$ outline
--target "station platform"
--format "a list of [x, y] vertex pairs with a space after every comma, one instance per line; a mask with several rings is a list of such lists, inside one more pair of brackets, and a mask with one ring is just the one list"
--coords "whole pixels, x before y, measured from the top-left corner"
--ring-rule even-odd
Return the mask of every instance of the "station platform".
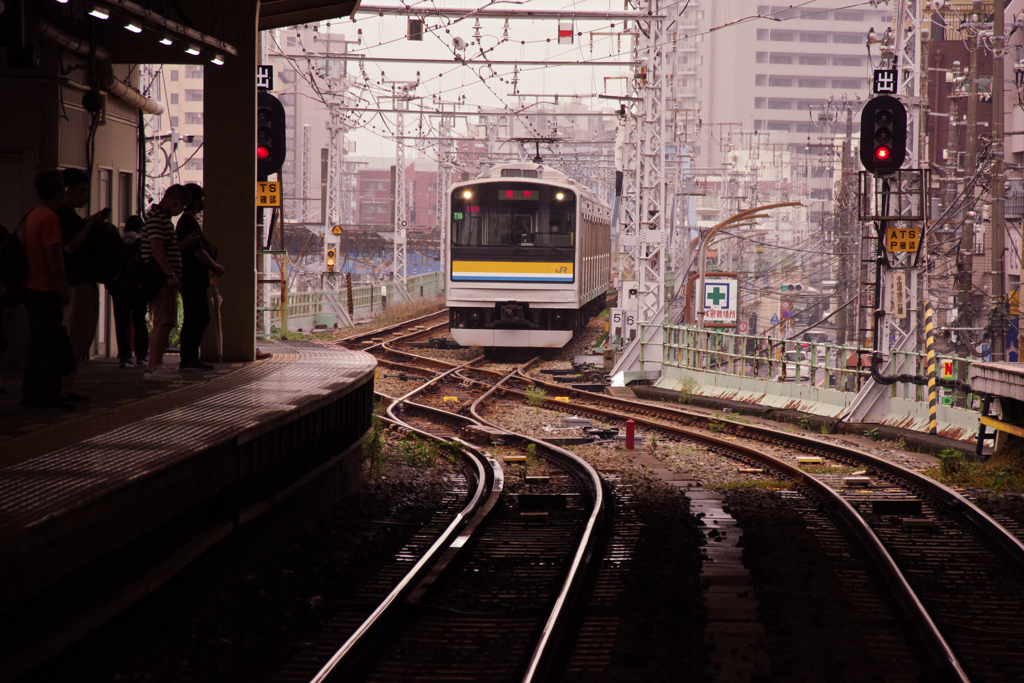
[[[0, 398], [0, 678], [10, 680], [60, 651], [157, 589], [205, 553], [220, 552], [237, 571], [249, 566], [326, 513], [337, 499], [361, 486], [361, 444], [372, 424], [374, 359], [370, 354], [300, 341], [260, 343], [271, 358], [247, 364], [217, 364], [214, 372], [181, 373], [182, 381], [167, 384], [142, 380], [142, 369], [124, 369], [114, 360], [89, 361], [80, 368], [74, 391], [90, 397], [88, 407], [72, 413], [21, 409], [19, 387], [8, 372], [7, 393]], [[168, 368], [178, 359], [165, 358]]]
[[[1024, 441], [1024, 363], [997, 362], [999, 363], [976, 363], [971, 366], [970, 381], [973, 391], [983, 396], [977, 439], [978, 448], [977, 455], [981, 456], [981, 447], [987, 439], [993, 441], [993, 450], [998, 450], [1008, 445], [1013, 438], [1019, 443]], [[999, 417], [992, 414], [995, 402], [998, 402]]]

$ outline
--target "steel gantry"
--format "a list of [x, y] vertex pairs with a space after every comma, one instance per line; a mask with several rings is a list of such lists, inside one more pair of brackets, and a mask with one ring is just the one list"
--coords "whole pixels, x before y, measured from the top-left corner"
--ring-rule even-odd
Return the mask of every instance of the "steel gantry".
[[666, 178], [666, 132], [669, 113], [666, 108], [664, 22], [656, 17], [660, 0], [640, 0], [629, 6], [653, 16], [649, 19], [638, 20], [634, 35], [633, 58], [640, 63], [631, 82], [632, 97], [627, 100], [625, 122], [625, 142], [623, 150], [623, 180], [619, 244], [620, 278], [619, 305], [626, 310], [635, 311], [634, 324], [622, 328], [623, 339], [635, 337], [640, 324], [659, 321], [665, 300], [666, 226], [667, 205]]
[[447, 241], [447, 228], [449, 211], [448, 207], [449, 199], [449, 187], [451, 183], [451, 173], [453, 165], [453, 141], [451, 135], [454, 124], [454, 115], [442, 113], [439, 122], [439, 127], [436, 208], [435, 214], [438, 226], [439, 252], [440, 271], [444, 280], [447, 269], [445, 256]]

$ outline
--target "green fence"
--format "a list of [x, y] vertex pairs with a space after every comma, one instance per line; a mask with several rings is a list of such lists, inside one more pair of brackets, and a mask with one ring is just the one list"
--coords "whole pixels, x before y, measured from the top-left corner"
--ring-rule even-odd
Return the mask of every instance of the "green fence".
[[[641, 344], [641, 359], [653, 360], [650, 354], [660, 352], [662, 365], [713, 373], [794, 383], [845, 392], [857, 392], [870, 377], [871, 349], [737, 334], [688, 326], [665, 326], [662, 344]], [[927, 376], [926, 354], [922, 352], [899, 352], [891, 353], [889, 375], [905, 374]], [[937, 358], [939, 376], [968, 382], [972, 360], [950, 355]], [[927, 401], [927, 387], [905, 382], [892, 384], [892, 396], [908, 400]], [[941, 402], [950, 405], [972, 406], [973, 396], [951, 389], [940, 389]]]
[[[290, 294], [288, 298], [288, 329], [308, 331], [318, 325], [325, 325], [331, 329], [336, 323], [340, 326], [345, 325], [338, 314], [339, 310], [347, 312], [347, 292], [344, 287], [339, 291], [321, 291]], [[394, 284], [352, 286], [354, 318], [372, 317], [373, 313], [382, 309], [385, 288], [388, 304], [400, 303], [408, 300], [401, 291], [396, 292]], [[405, 289], [411, 299], [426, 298], [442, 295], [444, 291], [441, 273], [436, 272], [409, 277]], [[280, 295], [271, 297], [270, 307], [276, 309], [271, 312], [271, 326], [280, 327]]]

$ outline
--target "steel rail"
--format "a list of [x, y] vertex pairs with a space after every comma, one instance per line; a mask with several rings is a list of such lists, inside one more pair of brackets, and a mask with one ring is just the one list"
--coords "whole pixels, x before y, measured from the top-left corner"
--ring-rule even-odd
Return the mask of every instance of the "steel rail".
[[[704, 443], [719, 451], [734, 452], [763, 463], [785, 474], [793, 480], [801, 483], [832, 502], [836, 510], [872, 558], [935, 660], [942, 663], [954, 680], [970, 683], [957, 658], [922, 603], [881, 541], [867, 523], [850, 504], [826, 484], [790, 464], [741, 444], [730, 442], [677, 426], [664, 424], [639, 418], [631, 418], [639, 424], [672, 433], [683, 438]], [[501, 428], [485, 420], [471, 407], [471, 415], [479, 421]], [[622, 415], [613, 415], [599, 409], [584, 408], [621, 419]], [[489, 395], [499, 387], [494, 386], [484, 395]], [[505, 391], [522, 394], [506, 387]], [[688, 417], [705, 417], [689, 413]], [[733, 423], [746, 428], [751, 425]], [[566, 404], [559, 404], [562, 409], [567, 408]]]
[[658, 426], [656, 428], [674, 432], [689, 439], [711, 444], [716, 450], [737, 452], [779, 471], [799, 485], [805, 486], [828, 501], [858, 539], [862, 546], [868, 553], [892, 590], [894, 595], [936, 661], [941, 663], [953, 680], [963, 683], [971, 683], [957, 657], [920, 599], [882, 542], [864, 519], [847, 500], [825, 483], [814, 477], [810, 477], [798, 467], [752, 448], [681, 428]]
[[[602, 480], [591, 465], [571, 452], [544, 441], [512, 432], [480, 416], [476, 409], [497, 391], [505, 380], [517, 371], [513, 371], [475, 400], [470, 407], [470, 414], [479, 422], [514, 435], [560, 456], [585, 473], [594, 492], [594, 503], [565, 581], [533, 652], [526, 673], [522, 679], [523, 683], [531, 683], [543, 679], [551, 662], [558, 637], [562, 632], [570, 616], [570, 609], [583, 581], [585, 570], [597, 539], [598, 525], [604, 520], [605, 506]], [[522, 367], [527, 367], [539, 358], [535, 358]]]
[[369, 331], [357, 333], [350, 336], [339, 339], [336, 343], [340, 344], [348, 342], [356, 343], [357, 340], [389, 333], [394, 330], [399, 329], [437, 317], [442, 314], [447, 313], [448, 309], [443, 309], [439, 311], [412, 319]]
[[[856, 448], [824, 442], [801, 435], [772, 429], [764, 426], [737, 422], [724, 418], [715, 417], [733, 425], [738, 429], [756, 433], [762, 438], [772, 438], [792, 444], [800, 448], [824, 451], [836, 458], [854, 459], [888, 474], [908, 481], [912, 486], [925, 490], [943, 504], [954, 514], [962, 514], [1007, 552], [1020, 566], [1024, 569], [1024, 543], [989, 515], [961, 494], [925, 475]], [[683, 417], [707, 422], [708, 416], [669, 406], [656, 406], [602, 394], [573, 389], [575, 395], [596, 402], [635, 412], [660, 414], [669, 419]], [[524, 379], [528, 378], [537, 385], [569, 391], [562, 386], [527, 376], [521, 373]], [[559, 404], [564, 410], [565, 404]]]
[[[450, 548], [463, 546], [461, 533], [484, 502], [484, 493], [491, 493], [497, 484], [500, 490], [500, 467], [494, 459], [480, 452], [471, 444], [458, 440], [462, 448], [463, 460], [474, 469], [477, 480], [477, 485], [470, 500], [428, 550], [374, 611], [332, 656], [310, 683], [323, 683], [343, 661], [356, 655], [360, 644], [366, 641], [381, 625], [391, 610], [416, 589], [432, 568]], [[387, 421], [431, 440], [442, 441], [437, 437], [406, 423], [392, 414], [390, 408], [403, 399], [394, 399], [389, 408]], [[491, 466], [490, 478], [484, 467], [485, 462]], [[458, 415], [454, 416], [466, 422], [474, 422], [470, 419]]]

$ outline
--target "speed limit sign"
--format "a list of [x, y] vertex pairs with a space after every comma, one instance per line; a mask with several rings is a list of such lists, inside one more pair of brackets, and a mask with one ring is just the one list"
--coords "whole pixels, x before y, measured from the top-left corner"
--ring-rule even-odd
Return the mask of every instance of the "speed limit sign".
[[748, 332], [748, 323], [745, 321], [740, 321], [737, 326], [738, 332], [744, 334]]

